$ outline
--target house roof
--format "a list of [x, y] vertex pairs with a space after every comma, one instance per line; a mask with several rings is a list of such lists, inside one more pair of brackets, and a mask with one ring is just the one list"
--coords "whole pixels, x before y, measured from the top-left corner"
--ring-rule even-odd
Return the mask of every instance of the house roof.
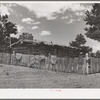
[[8, 47], [12, 47], [14, 45], [19, 43], [21, 41], [18, 41], [14, 43], [8, 46]]

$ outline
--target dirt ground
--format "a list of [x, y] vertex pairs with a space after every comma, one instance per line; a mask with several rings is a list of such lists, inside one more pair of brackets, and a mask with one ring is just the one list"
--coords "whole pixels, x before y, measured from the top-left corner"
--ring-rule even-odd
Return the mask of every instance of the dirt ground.
[[100, 73], [88, 75], [81, 75], [73, 73], [57, 72], [48, 70], [38, 69], [30, 68], [22, 66], [6, 65], [2, 65], [4, 64], [0, 65], [0, 88], [63, 88], [61, 89], [66, 88], [99, 88], [100, 86]]

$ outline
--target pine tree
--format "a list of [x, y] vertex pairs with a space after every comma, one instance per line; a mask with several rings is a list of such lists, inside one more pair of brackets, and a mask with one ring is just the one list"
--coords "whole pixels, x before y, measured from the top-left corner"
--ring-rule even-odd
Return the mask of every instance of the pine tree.
[[92, 52], [92, 48], [91, 48], [88, 46], [84, 46], [87, 41], [86, 40], [84, 37], [84, 35], [80, 34], [78, 34], [75, 39], [76, 40], [69, 43], [71, 47], [73, 47], [77, 49], [85, 55], [86, 53], [91, 52]]
[[70, 45], [70, 46], [78, 48], [78, 49], [83, 46], [86, 42], [85, 37], [84, 39], [84, 35], [80, 34], [78, 34], [75, 39], [76, 40], [69, 43]]
[[15, 24], [9, 21], [8, 20], [8, 15], [5, 15], [1, 16], [0, 14], [0, 50], [3, 51], [6, 49], [9, 44], [10, 33], [11, 34], [17, 34], [17, 28]]
[[93, 3], [91, 11], [86, 11], [85, 15], [86, 13], [86, 15], [84, 19], [85, 22], [86, 20], [86, 25], [88, 25], [85, 29], [86, 33], [85, 34], [87, 37], [95, 40], [100, 41], [100, 4], [98, 3], [94, 4]]

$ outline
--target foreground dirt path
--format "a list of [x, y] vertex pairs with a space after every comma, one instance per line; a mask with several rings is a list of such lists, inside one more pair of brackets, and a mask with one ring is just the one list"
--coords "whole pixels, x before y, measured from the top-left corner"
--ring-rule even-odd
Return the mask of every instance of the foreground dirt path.
[[100, 86], [100, 73], [96, 74], [86, 75], [80, 75], [71, 73], [57, 72], [52, 71], [48, 70], [44, 70], [29, 68], [20, 66], [6, 65], [0, 65], [0, 88], [99, 88]]

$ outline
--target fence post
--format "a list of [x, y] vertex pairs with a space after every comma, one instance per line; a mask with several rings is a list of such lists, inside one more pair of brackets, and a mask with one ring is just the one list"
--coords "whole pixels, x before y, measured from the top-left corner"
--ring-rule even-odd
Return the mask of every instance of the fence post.
[[89, 56], [87, 52], [86, 55], [86, 74], [89, 74]]
[[16, 65], [16, 53], [17, 52], [13, 51], [13, 55], [14, 59], [13, 57], [14, 61], [13, 59], [14, 63], [12, 64]]
[[50, 64], [51, 58], [51, 54], [49, 52], [48, 57], [48, 64], [49, 62], [48, 67], [48, 71], [50, 68]]
[[29, 64], [30, 62], [31, 54], [29, 54]]

